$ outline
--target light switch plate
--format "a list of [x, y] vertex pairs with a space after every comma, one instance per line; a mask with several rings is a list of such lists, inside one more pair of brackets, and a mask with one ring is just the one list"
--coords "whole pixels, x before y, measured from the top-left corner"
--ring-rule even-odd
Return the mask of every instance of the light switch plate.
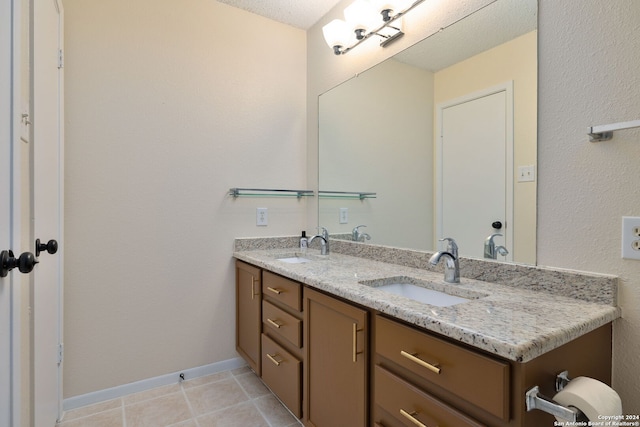
[[348, 208], [340, 208], [339, 211], [339, 223], [342, 224], [347, 224], [348, 222]]
[[528, 165], [524, 166], [519, 166], [518, 169], [518, 182], [531, 182], [535, 181], [535, 166], [533, 165]]

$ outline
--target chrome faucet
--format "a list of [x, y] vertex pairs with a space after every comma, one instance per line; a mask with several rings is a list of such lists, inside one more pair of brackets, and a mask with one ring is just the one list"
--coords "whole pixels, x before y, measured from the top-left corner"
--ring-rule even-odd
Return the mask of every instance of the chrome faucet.
[[311, 237], [308, 242], [309, 246], [316, 238], [321, 238], [321, 255], [328, 255], [330, 251], [329, 250], [329, 235], [328, 230], [324, 227], [316, 227], [320, 230], [321, 228], [321, 234]]
[[494, 233], [487, 238], [484, 243], [484, 258], [491, 259], [497, 259], [497, 255], [506, 256], [509, 252], [504, 246], [500, 245], [496, 246], [494, 239], [497, 236], [504, 236], [499, 233]]
[[365, 225], [360, 225], [355, 227], [354, 227], [352, 231], [352, 240], [355, 241], [359, 241], [370, 240], [371, 238], [370, 234], [365, 233], [361, 233], [358, 228], [365, 227], [367, 226]]
[[437, 265], [441, 258], [445, 257], [444, 276], [445, 282], [452, 283], [460, 283], [460, 277], [458, 255], [458, 248], [454, 238], [443, 238], [438, 241], [448, 241], [446, 251], [438, 251], [430, 258], [429, 263], [434, 266]]

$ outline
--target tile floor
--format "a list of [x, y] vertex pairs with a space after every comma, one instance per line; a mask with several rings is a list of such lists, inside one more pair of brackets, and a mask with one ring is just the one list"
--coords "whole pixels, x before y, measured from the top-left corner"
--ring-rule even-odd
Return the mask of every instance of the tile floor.
[[154, 389], [68, 411], [57, 427], [230, 427], [300, 427], [298, 420], [286, 410], [270, 391], [250, 369], [245, 367]]

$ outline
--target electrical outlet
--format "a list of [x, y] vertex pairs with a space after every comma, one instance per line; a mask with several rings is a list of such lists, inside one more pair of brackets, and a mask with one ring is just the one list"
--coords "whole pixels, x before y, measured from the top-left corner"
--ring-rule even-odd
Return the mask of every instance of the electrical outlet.
[[257, 226], [267, 226], [268, 224], [268, 215], [267, 208], [257, 208], [256, 223]]
[[348, 222], [348, 208], [340, 208], [339, 211], [339, 223], [342, 224], [347, 224]]
[[640, 217], [622, 217], [622, 258], [640, 260]]

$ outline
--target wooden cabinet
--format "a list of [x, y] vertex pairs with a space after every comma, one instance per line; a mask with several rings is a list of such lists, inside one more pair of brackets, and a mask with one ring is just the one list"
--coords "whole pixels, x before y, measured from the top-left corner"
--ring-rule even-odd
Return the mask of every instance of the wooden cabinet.
[[251, 368], [259, 375], [261, 374], [261, 302], [261, 270], [255, 267], [240, 261], [236, 261], [236, 349], [241, 356], [245, 359]]
[[526, 412], [525, 392], [538, 384], [543, 395], [554, 396], [555, 375], [567, 369], [571, 377], [586, 376], [611, 384], [612, 324], [603, 326], [528, 362], [519, 362], [504, 359], [391, 317], [315, 290], [289, 279], [236, 260], [236, 348], [249, 365], [288, 408], [309, 427], [413, 427], [422, 425], [444, 427], [535, 427], [553, 424], [554, 417], [541, 411]]
[[345, 302], [305, 287], [304, 296], [306, 351], [305, 387], [306, 395], [306, 404], [305, 425], [316, 427], [334, 427], [339, 426], [366, 427], [368, 411], [368, 312]]
[[293, 414], [299, 418], [303, 416], [302, 399], [302, 372], [304, 364], [303, 340], [302, 285], [289, 279], [264, 271], [263, 276], [262, 291], [263, 295], [262, 310], [262, 380], [287, 407]]
[[[373, 317], [373, 380], [372, 425], [378, 427], [414, 427], [420, 425], [446, 427], [472, 426], [509, 427], [535, 427], [554, 424], [554, 417], [539, 410], [527, 412], [525, 408], [525, 392], [535, 385], [540, 386], [542, 393], [548, 396], [554, 396], [555, 375], [568, 369], [571, 376], [588, 376], [610, 384], [611, 364], [611, 324], [601, 327], [531, 361], [523, 363], [501, 359], [405, 323], [378, 314]], [[590, 357], [575, 357], [586, 353]]]

